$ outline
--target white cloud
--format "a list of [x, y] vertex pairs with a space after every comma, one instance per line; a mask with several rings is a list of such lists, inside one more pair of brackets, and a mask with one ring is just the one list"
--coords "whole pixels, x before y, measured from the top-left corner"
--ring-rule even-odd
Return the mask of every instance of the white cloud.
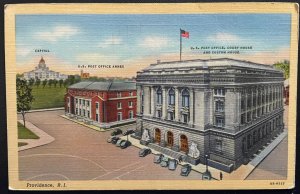
[[57, 26], [52, 29], [45, 31], [36, 33], [36, 37], [41, 40], [53, 42], [59, 41], [57, 40], [64, 38], [68, 38], [75, 35], [79, 33], [79, 29], [75, 27], [71, 26]]
[[237, 42], [241, 40], [242, 39], [238, 36], [233, 34], [218, 32], [220, 33], [217, 33], [213, 35], [208, 37], [209, 42], [210, 41], [223, 42]]
[[154, 49], [161, 48], [165, 47], [169, 45], [171, 41], [167, 38], [156, 36], [147, 36], [149, 37], [145, 37], [140, 43], [140, 46], [147, 48]]
[[32, 48], [21, 46], [23, 47], [17, 46], [16, 51], [16, 55], [19, 56], [24, 57], [28, 56], [32, 51], [33, 53], [33, 49]]
[[98, 44], [98, 47], [107, 47], [111, 45], [119, 45], [123, 43], [123, 41], [121, 37], [116, 36], [112, 36], [107, 38], [106, 38]]

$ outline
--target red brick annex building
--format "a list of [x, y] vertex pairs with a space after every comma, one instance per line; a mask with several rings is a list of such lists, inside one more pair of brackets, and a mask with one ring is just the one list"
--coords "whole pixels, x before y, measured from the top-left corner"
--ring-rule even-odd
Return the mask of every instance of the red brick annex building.
[[102, 128], [106, 128], [127, 123], [135, 122], [136, 118], [136, 105], [137, 101], [136, 90], [136, 82], [117, 82], [113, 81], [109, 82], [96, 82], [84, 81], [72, 85], [68, 87], [67, 92], [65, 96], [65, 108], [66, 116], [86, 123], [87, 124], [91, 124]]

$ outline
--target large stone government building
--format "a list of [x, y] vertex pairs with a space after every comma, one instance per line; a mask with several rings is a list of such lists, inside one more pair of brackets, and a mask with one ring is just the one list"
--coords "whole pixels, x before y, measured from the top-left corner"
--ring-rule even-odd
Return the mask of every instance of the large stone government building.
[[174, 157], [182, 156], [188, 162], [195, 164], [208, 162], [210, 166], [229, 172], [250, 161], [254, 154], [261, 150], [266, 143], [282, 132], [284, 127], [283, 118], [283, 73], [269, 65], [258, 64], [253, 62], [224, 58], [218, 59], [176, 61], [172, 62], [158, 62], [137, 73], [137, 128], [136, 137], [140, 139], [142, 143], [167, 155]]
[[38, 79], [42, 81], [45, 80], [51, 80], [49, 79], [57, 80], [61, 80], [59, 79], [65, 80], [69, 77], [68, 76], [59, 72], [54, 72], [56, 71], [50, 70], [47, 66], [42, 56], [37, 67], [36, 66], [34, 70], [28, 72], [24, 72], [24, 79], [28, 80], [31, 79], [37, 80]]
[[119, 82], [115, 81], [99, 82], [84, 81], [72, 85], [68, 87], [67, 92], [65, 96], [65, 109], [66, 115], [73, 119], [77, 119], [77, 120], [103, 128], [108, 128], [113, 126], [120, 125], [127, 123], [132, 123], [136, 121], [136, 103], [137, 99], [136, 90], [136, 82]]

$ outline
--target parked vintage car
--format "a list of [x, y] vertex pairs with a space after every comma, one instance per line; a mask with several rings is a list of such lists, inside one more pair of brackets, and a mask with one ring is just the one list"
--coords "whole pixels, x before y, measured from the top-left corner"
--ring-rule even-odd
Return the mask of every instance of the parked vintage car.
[[168, 169], [171, 170], [175, 170], [178, 164], [178, 161], [174, 159], [169, 159]]
[[120, 143], [121, 150], [122, 149], [124, 149], [132, 145], [130, 141], [124, 140]]
[[122, 134], [122, 130], [118, 128], [116, 130], [115, 128], [111, 134], [111, 136], [115, 136], [121, 134]]
[[124, 131], [122, 135], [124, 136], [129, 135], [135, 133], [135, 131], [131, 129], [126, 129], [128, 130]]
[[169, 163], [169, 158], [165, 156], [164, 156], [161, 161], [160, 166], [163, 167], [167, 167]]
[[114, 136], [107, 139], [108, 144], [109, 143], [116, 144], [116, 143], [119, 138], [119, 137]]
[[162, 162], [161, 161], [163, 157], [163, 155], [161, 154], [155, 154], [154, 157], [153, 162], [158, 164]]
[[119, 138], [120, 139], [116, 142], [116, 146], [119, 147], [120, 147], [121, 142], [126, 140], [123, 140]]
[[139, 153], [139, 157], [144, 157], [148, 155], [149, 154], [151, 154], [151, 149], [147, 148], [144, 148], [140, 150]]
[[181, 169], [181, 171], [180, 175], [183, 176], [188, 176], [191, 171], [192, 168], [190, 164], [184, 164]]

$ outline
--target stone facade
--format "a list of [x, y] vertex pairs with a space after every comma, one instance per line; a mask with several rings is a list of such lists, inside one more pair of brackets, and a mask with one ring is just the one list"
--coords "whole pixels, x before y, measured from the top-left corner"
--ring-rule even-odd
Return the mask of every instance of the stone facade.
[[[275, 136], [282, 132], [284, 127], [283, 120], [283, 73], [272, 66], [225, 58], [220, 59], [198, 60], [167, 62], [152, 64], [147, 68], [137, 74], [137, 137], [139, 138], [144, 130], [148, 130], [150, 135], [149, 146], [153, 146], [164, 153], [177, 153], [185, 156], [190, 163], [205, 163], [205, 155], [208, 155], [209, 165], [217, 164], [218, 168], [232, 170], [238, 168], [241, 164], [249, 162], [253, 155]], [[191, 154], [191, 148], [193, 151], [196, 143], [197, 148], [195, 152], [200, 152], [197, 158], [193, 157], [196, 153]]]

